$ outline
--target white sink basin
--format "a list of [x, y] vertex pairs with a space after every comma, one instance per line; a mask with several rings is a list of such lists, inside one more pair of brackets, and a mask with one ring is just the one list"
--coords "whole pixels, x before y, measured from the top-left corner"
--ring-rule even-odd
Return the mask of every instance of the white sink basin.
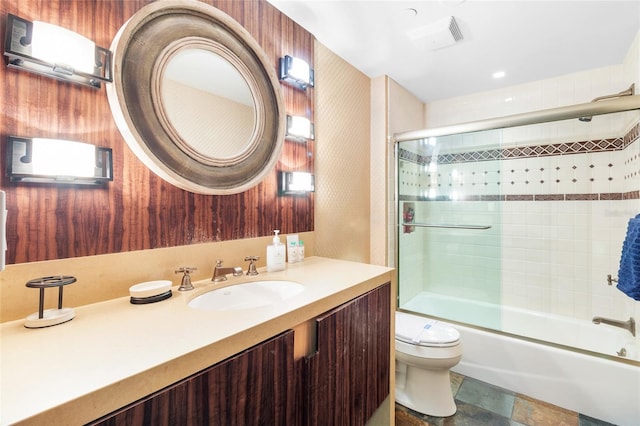
[[239, 310], [257, 308], [272, 305], [290, 298], [298, 294], [303, 291], [304, 286], [295, 282], [283, 280], [269, 280], [265, 281], [257, 281], [233, 285], [208, 292], [196, 297], [188, 303], [189, 307], [197, 309], [220, 311]]

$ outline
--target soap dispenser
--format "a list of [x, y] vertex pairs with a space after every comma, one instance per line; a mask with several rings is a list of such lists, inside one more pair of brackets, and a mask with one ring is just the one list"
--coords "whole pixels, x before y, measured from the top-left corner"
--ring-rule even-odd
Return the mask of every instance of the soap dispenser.
[[286, 250], [285, 246], [281, 242], [279, 236], [279, 230], [274, 230], [275, 235], [274, 235], [272, 244], [267, 246], [267, 272], [272, 272], [281, 271], [285, 269], [285, 254]]

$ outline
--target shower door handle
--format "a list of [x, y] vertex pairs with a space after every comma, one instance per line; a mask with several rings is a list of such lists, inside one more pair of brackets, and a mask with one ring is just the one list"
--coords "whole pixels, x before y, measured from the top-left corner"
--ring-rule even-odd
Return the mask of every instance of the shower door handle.
[[469, 225], [447, 224], [436, 224], [414, 223], [403, 223], [404, 226], [411, 226], [429, 228], [438, 228], [457, 229], [480, 230], [486, 230], [491, 228], [491, 225]]

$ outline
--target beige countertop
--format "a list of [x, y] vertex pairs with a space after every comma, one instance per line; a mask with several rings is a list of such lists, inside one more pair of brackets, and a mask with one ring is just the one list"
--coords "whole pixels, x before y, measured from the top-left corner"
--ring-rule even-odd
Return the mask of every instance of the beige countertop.
[[[229, 277], [228, 281], [220, 284], [206, 280], [195, 282], [196, 290], [181, 293], [174, 287], [173, 297], [161, 302], [145, 305], [134, 305], [125, 297], [75, 308], [75, 318], [67, 323], [43, 329], [26, 329], [23, 320], [2, 323], [0, 349], [0, 424], [84, 424], [201, 370], [247, 348], [289, 329], [388, 281], [395, 282], [393, 270], [386, 267], [315, 257], [311, 257], [300, 263], [288, 264], [286, 271], [270, 273], [261, 268], [258, 277]], [[219, 312], [189, 308], [186, 303], [198, 295], [222, 286], [257, 280], [290, 280], [304, 285], [304, 290], [286, 301], [270, 306], [244, 310]]]

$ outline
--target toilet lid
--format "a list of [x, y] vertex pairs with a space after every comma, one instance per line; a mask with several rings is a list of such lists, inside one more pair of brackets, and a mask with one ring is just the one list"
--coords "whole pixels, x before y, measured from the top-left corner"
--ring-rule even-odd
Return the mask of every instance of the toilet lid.
[[448, 325], [443, 324], [436, 320], [426, 318], [401, 312], [396, 312], [396, 320], [395, 335], [397, 340], [412, 344], [426, 346], [452, 346], [458, 343], [460, 339], [460, 334], [456, 329]]

